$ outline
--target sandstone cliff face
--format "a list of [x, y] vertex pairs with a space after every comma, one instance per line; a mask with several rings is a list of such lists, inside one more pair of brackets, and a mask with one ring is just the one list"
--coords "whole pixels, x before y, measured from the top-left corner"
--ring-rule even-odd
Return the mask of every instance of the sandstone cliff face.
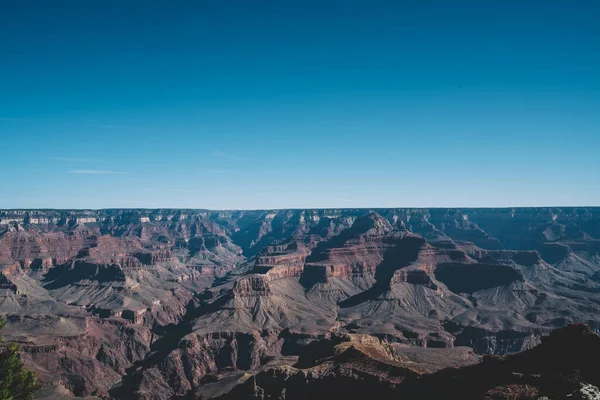
[[[584, 321], [598, 329], [596, 305], [600, 300], [600, 209], [437, 209], [208, 211], [198, 210], [0, 211], [0, 314], [8, 316], [7, 338], [27, 345], [26, 362], [39, 371], [44, 382], [60, 382], [77, 395], [97, 394], [125, 398], [164, 399], [235, 382], [235, 377], [290, 363], [290, 357], [300, 356], [313, 344], [350, 334], [385, 342], [385, 357], [400, 358], [401, 349], [411, 346], [433, 352], [466, 345], [481, 353], [509, 353], [535, 346], [544, 332], [573, 321]], [[373, 363], [352, 352], [358, 349], [372, 358], [371, 349], [358, 343], [341, 358], [336, 356], [321, 371], [339, 372], [342, 364], [359, 375], [372, 374], [352, 364], [380, 367], [381, 355]], [[298, 381], [319, 377], [321, 372], [299, 372], [284, 368], [281, 373]], [[113, 339], [122, 344], [114, 348], [109, 345]]]
[[[149, 352], [151, 337], [150, 329], [140, 326], [130, 326], [124, 322], [83, 318], [80, 334], [74, 335], [54, 336], [50, 332], [38, 334], [34, 340], [41, 343], [30, 343], [23, 345], [23, 358], [27, 366], [36, 369], [42, 382], [51, 382], [60, 384], [77, 396], [98, 395], [107, 395], [110, 388], [119, 381], [133, 363], [142, 359]], [[13, 319], [11, 323], [15, 324], [19, 322]]]
[[[0, 286], [0, 313], [9, 315], [9, 338], [25, 343], [26, 362], [40, 372], [41, 381], [61, 384], [76, 395], [107, 394], [110, 387], [117, 383], [133, 363], [142, 360], [150, 351], [150, 337], [159, 338], [161, 327], [181, 321], [194, 294], [209, 286], [214, 279], [232, 269], [241, 259], [241, 250], [230, 241], [218, 225], [198, 218], [170, 220], [153, 223], [136, 213], [126, 212], [115, 216], [94, 212], [71, 213], [37, 212], [17, 214], [18, 222], [5, 220], [0, 226], [0, 268], [2, 272]], [[43, 330], [47, 324], [65, 327], [55, 334]], [[84, 327], [78, 327], [77, 321], [86, 321]], [[209, 245], [198, 248], [199, 240]], [[117, 333], [115, 326], [123, 326]], [[14, 223], [21, 224], [17, 230]]]
[[271, 296], [272, 294], [266, 276], [256, 275], [258, 276], [251, 276], [240, 279], [236, 281], [233, 289], [233, 293], [234, 297], [252, 297], [256, 296], [261, 297]]
[[383, 238], [393, 230], [390, 223], [377, 214], [371, 213], [356, 219], [352, 226], [340, 232], [340, 234], [327, 241], [320, 243], [308, 258], [303, 278], [307, 286], [314, 282], [323, 282], [330, 277], [340, 277], [349, 278], [353, 276], [362, 277], [374, 277], [378, 266], [382, 263], [387, 250], [394, 245]]

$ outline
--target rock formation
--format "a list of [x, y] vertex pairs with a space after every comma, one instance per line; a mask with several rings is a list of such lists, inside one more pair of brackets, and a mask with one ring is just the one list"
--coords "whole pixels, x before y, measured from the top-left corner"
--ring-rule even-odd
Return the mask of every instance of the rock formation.
[[[600, 301], [600, 208], [529, 208], [523, 209], [372, 209], [229, 211], [187, 210], [0, 210], [0, 313], [9, 320], [4, 332], [8, 339], [23, 344], [26, 364], [38, 371], [43, 382], [78, 396], [98, 395], [119, 398], [162, 399], [194, 394], [209, 398], [225, 394], [239, 382], [256, 382], [254, 390], [275, 395], [262, 381], [272, 382], [281, 398], [279, 379], [311, 383], [313, 390], [324, 390], [335, 379], [347, 386], [348, 393], [366, 390], [383, 380], [390, 395], [417, 384], [423, 375], [448, 366], [474, 362], [479, 354], [509, 354], [532, 348], [549, 332], [572, 322], [584, 322], [598, 331], [597, 305]], [[483, 396], [495, 396], [494, 387], [486, 388]], [[587, 375], [581, 384], [597, 385]]]

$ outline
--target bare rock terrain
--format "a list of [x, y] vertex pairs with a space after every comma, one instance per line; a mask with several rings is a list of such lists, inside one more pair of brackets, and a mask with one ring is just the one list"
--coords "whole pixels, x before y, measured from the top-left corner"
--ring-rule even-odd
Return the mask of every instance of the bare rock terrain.
[[[189, 210], [0, 210], [0, 313], [9, 321], [3, 333], [7, 339], [23, 344], [25, 364], [37, 371], [49, 394], [144, 399], [162, 399], [192, 395], [207, 397], [242, 395], [246, 389], [281, 396], [281, 382], [312, 382], [313, 390], [326, 390], [332, 380], [357, 394], [374, 386], [391, 395], [444, 372], [439, 369], [476, 363], [482, 355], [504, 355], [534, 348], [552, 330], [583, 321], [593, 333], [599, 331], [598, 305], [600, 301], [600, 208], [520, 208], [512, 209], [378, 209], [223, 211]], [[476, 394], [494, 399], [494, 387]], [[582, 383], [597, 384], [586, 376]]]

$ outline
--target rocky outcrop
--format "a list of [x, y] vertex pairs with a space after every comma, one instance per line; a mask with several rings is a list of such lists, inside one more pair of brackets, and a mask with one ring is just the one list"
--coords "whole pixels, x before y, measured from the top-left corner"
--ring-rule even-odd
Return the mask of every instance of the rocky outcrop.
[[172, 252], [168, 249], [162, 249], [158, 250], [154, 250], [146, 253], [137, 253], [133, 256], [138, 259], [142, 264], [147, 265], [155, 265], [159, 263], [176, 262], [176, 258], [173, 257]]
[[[416, 399], [427, 398], [470, 399], [493, 399], [594, 398], [597, 392], [598, 374], [594, 372], [600, 339], [584, 326], [568, 326], [544, 339], [541, 344], [534, 348], [513, 356], [501, 357], [485, 357], [480, 362], [468, 355], [455, 358], [463, 364], [442, 369], [432, 373], [418, 370], [420, 365], [427, 366], [427, 361], [412, 354], [407, 358], [394, 359], [375, 342], [335, 341], [330, 340], [306, 348], [307, 353], [295, 367], [280, 367], [261, 372], [218, 399], [271, 398], [299, 399], [304, 398], [322, 399], [335, 398], [362, 399], [375, 395], [383, 399]], [[443, 353], [437, 352], [437, 359], [445, 359]]]
[[387, 251], [395, 246], [397, 241], [403, 237], [403, 233], [397, 232], [390, 236], [393, 229], [390, 223], [374, 212], [356, 219], [352, 226], [344, 230], [338, 235], [327, 241], [320, 243], [315, 248], [307, 259], [303, 275], [301, 279], [307, 287], [319, 282], [324, 282], [331, 277], [375, 277], [376, 270], [383, 261]]
[[3, 290], [8, 290], [14, 293], [17, 293], [17, 287], [5, 274], [1, 273], [0, 274], [0, 290], [5, 289]]
[[537, 398], [545, 396], [552, 398], [563, 398], [580, 389], [583, 384], [598, 385], [598, 376], [594, 371], [600, 345], [600, 339], [586, 325], [570, 325], [543, 338], [541, 344], [531, 349], [512, 356], [500, 357], [484, 357], [483, 362], [469, 367], [449, 369], [425, 376], [421, 379], [399, 387], [398, 396], [404, 398], [413, 398], [417, 395], [432, 398], [451, 392], [457, 398], [500, 398], [508, 396], [519, 398]]
[[305, 260], [310, 250], [302, 243], [296, 240], [284, 244], [273, 246], [269, 246], [262, 250], [257, 256], [254, 263], [253, 272], [267, 275], [269, 280], [281, 279], [292, 277], [298, 277], [303, 273]]
[[[597, 305], [600, 301], [600, 210], [593, 208], [541, 208], [533, 209], [377, 209], [225, 211], [189, 210], [0, 210], [0, 314], [8, 316], [7, 337], [26, 345], [31, 364], [48, 383], [54, 370], [69, 389], [79, 394], [109, 394], [120, 397], [163, 399], [209, 388], [228, 387], [245, 374], [284, 375], [291, 381], [311, 381], [319, 391], [343, 379], [352, 389], [355, 376], [375, 384], [383, 379], [394, 387], [407, 375], [396, 365], [411, 347], [410, 357], [427, 361], [426, 373], [435, 370], [426, 354], [441, 358], [463, 345], [485, 354], [511, 353], [534, 347], [547, 331], [574, 321], [585, 321], [598, 329]], [[377, 338], [381, 346], [353, 339], [336, 343], [334, 351], [307, 368], [293, 368], [291, 357], [301, 356], [312, 344], [347, 336]], [[116, 351], [106, 343], [116, 337], [127, 345]], [[137, 337], [143, 331], [149, 340]]]
[[432, 289], [437, 290], [437, 285], [433, 281], [430, 275], [426, 271], [417, 269], [417, 270], [402, 269], [394, 272], [394, 274], [390, 282], [390, 285], [394, 285], [396, 283], [407, 283], [417, 285], [424, 285]]
[[[313, 343], [305, 348], [296, 364], [292, 367], [280, 367], [267, 370], [259, 373], [219, 398], [224, 399], [267, 398], [277, 398], [283, 396], [290, 399], [313, 398], [319, 399], [336, 398], [362, 399], [375, 395], [379, 398], [393, 398], [396, 387], [406, 380], [418, 379], [430, 367], [426, 358], [413, 353], [404, 352], [400, 349], [394, 351], [389, 344], [367, 335], [343, 335]], [[464, 365], [478, 361], [478, 357], [471, 353], [466, 349], [440, 349], [436, 353], [434, 362], [439, 364], [437, 369], [449, 365]], [[454, 359], [446, 364], [449, 359]]]
[[144, 357], [150, 349], [151, 335], [149, 329], [142, 327], [133, 327], [117, 321], [99, 321], [87, 319], [84, 333], [73, 337], [68, 336], [54, 339], [54, 343], [41, 345], [29, 344], [23, 345], [23, 358], [27, 366], [38, 371], [39, 377], [43, 382], [59, 382], [77, 396], [100, 395], [108, 395], [108, 390], [126, 373], [126, 369]]
[[101, 283], [112, 282], [126, 282], [126, 276], [119, 264], [97, 264], [79, 260], [70, 265], [66, 265], [59, 267], [53, 269], [46, 274], [45, 279], [47, 288], [53, 289], [69, 285], [76, 282], [86, 280], [96, 281]]
[[253, 275], [237, 280], [233, 288], [233, 295], [239, 297], [262, 296], [271, 296], [272, 293], [268, 284], [268, 280], [265, 276], [259, 275]]

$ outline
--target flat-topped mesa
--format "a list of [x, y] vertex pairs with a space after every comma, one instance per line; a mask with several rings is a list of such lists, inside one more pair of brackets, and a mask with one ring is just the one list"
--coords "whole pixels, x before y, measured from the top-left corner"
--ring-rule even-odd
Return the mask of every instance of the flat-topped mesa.
[[142, 264], [147, 265], [155, 265], [159, 263], [170, 262], [176, 261], [176, 259], [172, 253], [169, 249], [162, 249], [158, 250], [154, 250], [149, 252], [143, 252], [135, 253], [134, 257], [138, 259]]
[[423, 285], [430, 288], [430, 289], [437, 290], [438, 286], [433, 282], [431, 277], [425, 270], [419, 269], [410, 268], [406, 268], [395, 271], [390, 282], [390, 287], [398, 283], [407, 283], [417, 285]]
[[569, 255], [571, 251], [570, 247], [568, 245], [560, 243], [552, 243], [544, 243], [540, 245], [540, 252], [544, 260], [551, 264], [555, 264], [560, 262], [566, 259]]
[[274, 266], [259, 265], [254, 268], [253, 274], [242, 277], [235, 282], [233, 289], [234, 296], [240, 296], [244, 297], [251, 296], [268, 296], [272, 295], [269, 285], [269, 282], [280, 279], [289, 278], [297, 278], [301, 276], [304, 266], [303, 262], [297, 262], [293, 264], [286, 264]]
[[119, 264], [97, 264], [75, 261], [73, 271], [82, 279], [86, 279], [95, 280], [101, 282], [126, 282], [126, 276]]
[[233, 297], [259, 297], [272, 296], [272, 292], [269, 286], [268, 282], [269, 278], [264, 275], [250, 275], [240, 279], [236, 281], [233, 287]]
[[298, 253], [294, 253], [272, 254], [273, 253], [257, 257], [254, 266], [258, 273], [258, 269], [262, 268], [267, 270], [275, 267], [284, 266], [300, 266], [304, 264], [306, 258], [306, 254]]
[[375, 276], [377, 267], [383, 260], [383, 251], [380, 249], [371, 249], [358, 246], [354, 248], [333, 249], [327, 250], [326, 260], [318, 262], [304, 264], [303, 279], [311, 277], [309, 280], [317, 282], [325, 282], [328, 277], [340, 277], [345, 278]]
[[266, 274], [270, 280], [294, 277], [299, 277], [303, 270], [306, 257], [309, 249], [294, 241], [285, 244], [265, 247], [257, 257], [253, 269], [253, 273]]
[[466, 263], [464, 264], [476, 263], [477, 261], [468, 256], [463, 250], [457, 248], [453, 242], [447, 241], [442, 242], [438, 242], [434, 244], [426, 243], [420, 248], [418, 256], [414, 264], [428, 273], [433, 273], [438, 264], [455, 263]]
[[279, 266], [273, 267], [266, 271], [266, 275], [268, 279], [268, 281], [272, 281], [277, 279], [292, 278], [296, 278], [300, 277], [303, 272], [304, 268], [304, 264], [300, 264], [296, 265], [291, 265]]
[[[382, 270], [391, 270], [387, 275], [387, 279], [391, 278], [392, 270], [401, 267], [405, 261], [406, 256], [412, 257], [426, 241], [404, 230], [394, 229], [390, 223], [382, 217], [375, 213], [371, 213], [364, 216], [357, 218], [352, 227], [345, 230], [328, 242], [318, 246], [307, 260], [301, 280], [306, 287], [318, 282], [326, 282], [328, 278], [335, 277], [350, 279], [357, 277], [373, 279], [382, 272], [380, 266], [384, 266]], [[402, 253], [399, 258], [397, 253]]]
[[[84, 261], [93, 264], [118, 264], [122, 267], [127, 268], [141, 268], [143, 263], [138, 256], [139, 255], [143, 257], [146, 254], [139, 251], [135, 251], [131, 253], [127, 246], [110, 243], [107, 244], [101, 241], [95, 242], [90, 246], [82, 248], [74, 258], [78, 261]], [[72, 263], [73, 259], [69, 262], [64, 263]]]
[[470, 257], [472, 257], [480, 261], [486, 261], [502, 263], [513, 263], [525, 266], [531, 266], [543, 263], [542, 257], [539, 251], [535, 250], [487, 250], [479, 248], [476, 246], [469, 246], [469, 244], [462, 244], [461, 249], [468, 253]]
[[45, 279], [47, 283], [46, 288], [50, 289], [68, 285], [85, 280], [95, 281], [102, 283], [120, 282], [122, 283], [126, 282], [126, 276], [119, 264], [101, 264], [93, 263], [83, 260], [78, 260], [69, 265], [64, 265], [53, 268], [46, 274]]
[[308, 283], [326, 282], [328, 278], [339, 277], [350, 279], [354, 276], [359, 276], [368, 274], [370, 275], [374, 275], [374, 267], [367, 266], [363, 264], [356, 264], [352, 265], [340, 264], [336, 265], [330, 264], [305, 264], [301, 278], [301, 282]]
[[329, 249], [336, 249], [355, 246], [373, 242], [379, 242], [386, 235], [393, 231], [392, 225], [385, 219], [376, 213], [373, 212], [356, 218], [351, 226], [343, 230], [337, 235], [325, 242], [320, 243], [313, 251], [307, 261], [318, 261], [324, 259], [322, 253]]
[[538, 251], [517, 251], [513, 250], [509, 251], [503, 250], [505, 251], [490, 251], [488, 254], [495, 259], [499, 261], [510, 260], [517, 264], [525, 266], [531, 266], [536, 265], [542, 263], [542, 257]]
[[27, 265], [36, 259], [43, 259], [47, 258], [58, 259], [71, 259], [75, 257], [81, 249], [89, 246], [89, 240], [85, 235], [71, 234], [63, 232], [51, 232], [47, 233], [32, 231], [21, 230], [19, 231], [9, 231], [0, 237], [0, 263], [17, 262], [22, 262]]

